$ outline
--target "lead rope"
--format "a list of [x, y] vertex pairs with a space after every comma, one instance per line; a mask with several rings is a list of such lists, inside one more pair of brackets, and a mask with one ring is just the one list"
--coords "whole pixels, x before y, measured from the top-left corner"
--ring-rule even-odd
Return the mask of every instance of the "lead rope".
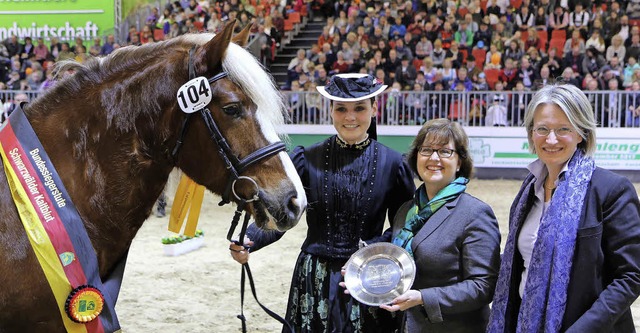
[[[246, 277], [248, 277], [249, 282], [253, 297], [259, 306], [271, 317], [286, 326], [291, 333], [295, 332], [288, 321], [266, 307], [258, 300], [253, 277], [248, 263], [242, 264], [240, 287], [241, 291], [241, 305], [240, 314], [236, 317], [241, 320], [242, 332], [245, 333], [247, 332], [246, 318], [243, 311], [244, 307], [245, 283]], [[244, 239], [248, 225], [250, 214], [244, 209], [248, 201], [239, 197], [238, 205], [233, 217], [230, 228], [227, 235], [227, 239], [237, 245], [244, 246], [242, 242]], [[232, 240], [233, 233], [239, 222], [240, 217], [244, 211], [244, 218], [238, 240]]]
[[288, 321], [269, 309], [265, 306], [258, 300], [253, 279], [249, 265], [247, 263], [242, 265], [241, 286], [241, 314], [237, 316], [242, 322], [242, 332], [246, 333], [246, 319], [243, 313], [244, 294], [245, 276], [245, 271], [249, 281], [250, 287], [255, 300], [258, 304], [268, 315], [277, 320], [288, 328], [288, 332], [295, 333], [292, 326]]

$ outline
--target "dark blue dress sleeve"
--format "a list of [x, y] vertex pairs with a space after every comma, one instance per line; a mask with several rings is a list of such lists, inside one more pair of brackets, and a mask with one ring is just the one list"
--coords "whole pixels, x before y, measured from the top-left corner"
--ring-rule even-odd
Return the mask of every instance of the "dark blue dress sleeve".
[[399, 168], [396, 183], [396, 188], [390, 195], [390, 201], [388, 215], [389, 222], [393, 220], [399, 208], [407, 201], [413, 198], [416, 190], [413, 172], [406, 161], [403, 160]]
[[279, 240], [283, 236], [285, 232], [281, 232], [276, 230], [266, 230], [259, 228], [254, 222], [247, 227], [246, 235], [250, 240], [254, 242], [254, 245], [250, 247], [250, 251], [254, 252], [262, 248]]
[[[415, 192], [415, 186], [413, 173], [407, 162], [403, 160], [399, 165], [394, 184], [392, 189], [387, 194], [385, 199], [388, 207], [388, 220], [391, 225], [398, 210], [405, 202], [411, 200]], [[390, 226], [382, 235], [365, 241], [368, 244], [379, 242], [391, 242], [392, 230]]]

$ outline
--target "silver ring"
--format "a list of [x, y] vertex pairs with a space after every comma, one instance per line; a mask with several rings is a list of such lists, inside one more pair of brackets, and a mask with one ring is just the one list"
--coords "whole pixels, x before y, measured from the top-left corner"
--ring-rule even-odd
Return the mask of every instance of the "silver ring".
[[[232, 182], [232, 192], [235, 197], [239, 200], [244, 200], [247, 202], [251, 202], [259, 200], [258, 194], [259, 190], [259, 186], [258, 185], [252, 178], [245, 176], [240, 176]], [[243, 179], [250, 181], [254, 185], [255, 189], [256, 189], [255, 194], [252, 198], [248, 199], [241, 198], [236, 192], [235, 189], [236, 181]]]

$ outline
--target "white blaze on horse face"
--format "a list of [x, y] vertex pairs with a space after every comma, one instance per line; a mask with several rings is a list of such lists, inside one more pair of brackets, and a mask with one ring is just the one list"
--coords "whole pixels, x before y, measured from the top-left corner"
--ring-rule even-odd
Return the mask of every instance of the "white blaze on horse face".
[[[306, 194], [303, 187], [301, 180], [297, 172], [293, 163], [287, 153], [282, 152], [277, 155], [280, 157], [285, 169], [285, 171], [293, 183], [296, 189], [297, 196], [294, 202], [298, 207], [307, 207], [307, 201]], [[299, 213], [302, 214], [303, 210]]]

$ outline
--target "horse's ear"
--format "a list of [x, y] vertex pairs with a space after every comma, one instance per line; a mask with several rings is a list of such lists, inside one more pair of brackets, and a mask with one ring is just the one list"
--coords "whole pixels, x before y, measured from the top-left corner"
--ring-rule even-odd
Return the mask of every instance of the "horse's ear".
[[235, 22], [231, 22], [226, 24], [220, 33], [216, 34], [213, 38], [198, 50], [196, 58], [196, 70], [201, 73], [207, 70], [213, 70], [217, 67], [220, 66], [225, 52], [231, 40], [235, 24]]
[[237, 34], [232, 38], [232, 42], [244, 48], [247, 44], [249, 39], [251, 29], [253, 25], [254, 24], [249, 24], [242, 29], [242, 31]]

